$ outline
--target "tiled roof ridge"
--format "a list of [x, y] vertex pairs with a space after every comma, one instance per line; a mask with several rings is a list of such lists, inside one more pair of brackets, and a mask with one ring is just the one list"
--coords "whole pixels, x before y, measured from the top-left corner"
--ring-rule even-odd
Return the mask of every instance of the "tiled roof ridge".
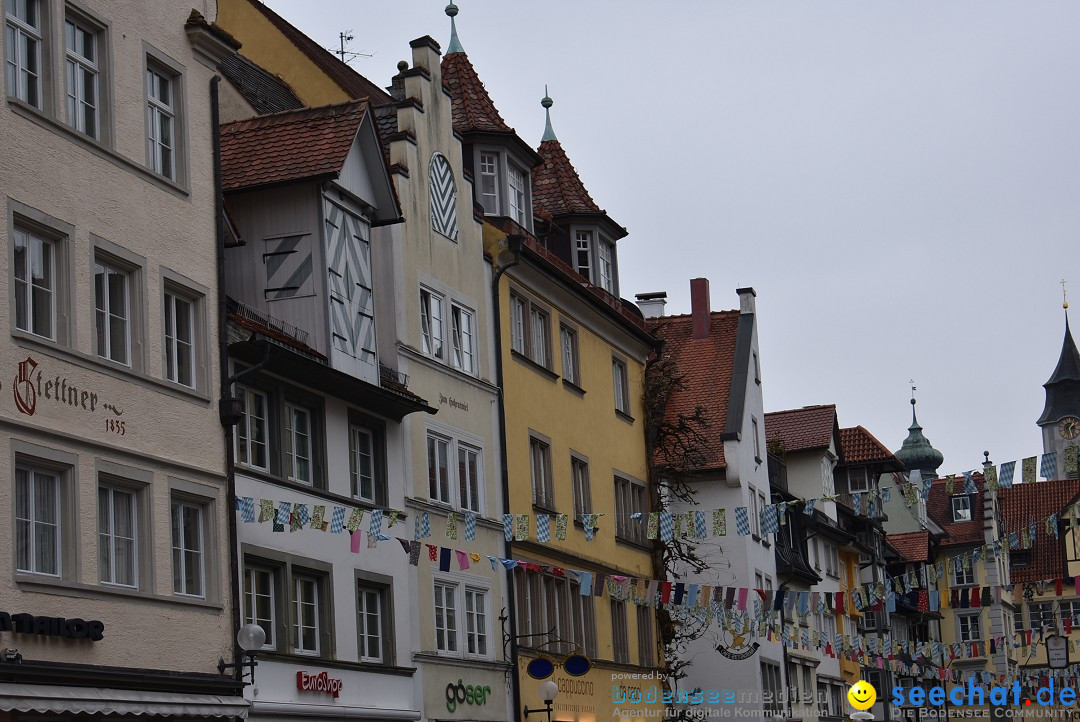
[[882, 453], [884, 458], [894, 457], [893, 452], [886, 446], [870, 431], [860, 424], [854, 427], [841, 428], [840, 431], [842, 440], [845, 432], [858, 432], [864, 435], [868, 441], [872, 443]]
[[543, 141], [538, 148], [538, 153], [544, 161], [532, 170], [532, 188], [534, 203], [553, 215], [580, 214], [607, 214], [596, 203], [584, 184], [562, 145], [557, 139]]
[[248, 129], [247, 127], [256, 128], [281, 119], [285, 116], [294, 115], [295, 119], [287, 122], [300, 122], [315, 117], [325, 118], [332, 116], [328, 113], [323, 116], [322, 112], [340, 108], [353, 112], [354, 108], [348, 106], [355, 106], [356, 111], [362, 111], [368, 103], [366, 99], [352, 99], [344, 101], [317, 106], [289, 109], [237, 120], [221, 124], [220, 129], [222, 133]]
[[384, 90], [349, 66], [282, 17], [260, 0], [248, 0], [254, 8], [260, 12], [305, 55], [331, 78], [341, 89], [354, 95], [358, 98], [378, 98], [380, 102], [386, 102], [391, 98]]
[[835, 410], [837, 404], [833, 403], [831, 404], [819, 404], [775, 411], [765, 412], [765, 416], [802, 412], [818, 409], [824, 409], [831, 408]]
[[452, 112], [454, 129], [461, 134], [473, 130], [495, 132], [516, 133], [505, 122], [486, 89], [466, 53], [462, 51], [448, 54], [443, 57], [441, 65], [444, 84], [449, 88], [452, 99]]

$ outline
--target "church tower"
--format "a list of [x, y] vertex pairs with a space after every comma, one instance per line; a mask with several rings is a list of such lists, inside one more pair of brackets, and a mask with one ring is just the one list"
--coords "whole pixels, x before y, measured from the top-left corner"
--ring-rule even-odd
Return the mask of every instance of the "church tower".
[[[1042, 431], [1043, 453], [1056, 452], [1056, 473], [1054, 478], [1076, 478], [1077, 472], [1064, 474], [1065, 447], [1080, 445], [1080, 354], [1072, 337], [1066, 310], [1066, 324], [1063, 344], [1058, 363], [1050, 379], [1044, 384], [1046, 399], [1043, 411], [1037, 422]], [[1064, 307], [1069, 308], [1066, 301]]]

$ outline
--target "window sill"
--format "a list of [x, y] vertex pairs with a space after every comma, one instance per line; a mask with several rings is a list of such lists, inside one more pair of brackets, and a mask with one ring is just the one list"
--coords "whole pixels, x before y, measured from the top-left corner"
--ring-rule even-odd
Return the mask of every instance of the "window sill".
[[164, 595], [137, 589], [102, 584], [98, 585], [74, 582], [60, 578], [55, 578], [23, 573], [17, 573], [14, 578], [17, 587], [41, 592], [73, 597], [105, 599], [120, 597], [151, 602], [202, 608], [209, 610], [223, 610], [223, 605], [217, 601], [210, 601], [198, 597], [178, 595]]
[[582, 397], [586, 394], [585, 390], [573, 382], [563, 378], [562, 381], [563, 386], [569, 391], [580, 397]]
[[65, 137], [100, 157], [127, 171], [132, 172], [162, 189], [182, 199], [190, 199], [190, 189], [155, 173], [122, 155], [104, 144], [72, 128], [48, 115], [41, 110], [17, 98], [9, 96], [7, 99], [9, 107], [18, 114], [56, 134]]
[[105, 374], [127, 381], [135, 380], [172, 396], [209, 405], [210, 398], [207, 394], [169, 381], [165, 381], [95, 355], [86, 354], [18, 329], [12, 329], [11, 336], [21, 343], [34, 346], [45, 352], [54, 354], [65, 360], [82, 365], [88, 365]]
[[649, 552], [653, 551], [653, 547], [646, 542], [640, 542], [616, 535], [616, 540], [617, 544]]
[[511, 667], [508, 663], [492, 658], [476, 658], [444, 655], [434, 652], [415, 652], [413, 656], [413, 662], [467, 667], [481, 669], [489, 669], [493, 667], [500, 669], [507, 669]]
[[296, 665], [316, 665], [339, 669], [345, 669], [400, 676], [413, 676], [416, 671], [416, 667], [403, 667], [385, 663], [357, 662], [310, 655], [306, 655], [277, 652], [262, 652], [258, 654], [261, 661], [274, 661]]
[[534, 511], [555, 515], [558, 513], [553, 507], [549, 507], [543, 504], [534, 501], [532, 505]]
[[615, 409], [615, 415], [622, 420], [627, 423], [631, 425], [635, 424], [635, 418], [630, 415], [629, 414], [618, 409]]
[[[431, 512], [439, 514], [446, 514], [453, 512], [462, 515], [472, 510], [456, 509], [447, 505], [435, 502], [427, 498], [413, 497], [406, 497], [406, 506], [416, 507]], [[497, 520], [492, 519], [479, 512], [473, 512], [477, 514], [477, 525], [493, 529], [497, 529], [500, 533], [503, 529], [503, 524], [501, 518]], [[376, 506], [372, 508], [383, 508]]]
[[546, 367], [541, 365], [528, 357], [514, 350], [510, 350], [512, 358], [537, 372], [539, 374], [553, 383], [559, 380], [559, 376]]

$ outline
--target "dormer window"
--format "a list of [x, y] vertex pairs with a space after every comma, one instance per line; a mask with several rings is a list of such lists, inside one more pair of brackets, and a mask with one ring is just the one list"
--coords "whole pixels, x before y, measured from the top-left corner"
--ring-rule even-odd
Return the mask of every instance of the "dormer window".
[[520, 225], [524, 227], [526, 224], [525, 220], [526, 216], [525, 191], [525, 177], [523, 172], [515, 166], [510, 165], [508, 169], [509, 203], [509, 216]]
[[485, 215], [502, 216], [508, 217], [526, 229], [531, 229], [531, 205], [530, 176], [527, 168], [520, 164], [504, 149], [487, 148], [478, 150], [476, 156], [477, 182], [476, 186], [477, 199], [483, 207]]
[[577, 228], [574, 232], [574, 258], [575, 270], [591, 282], [612, 294], [617, 296], [616, 269], [614, 257], [614, 244], [598, 234], [596, 230], [588, 228]]
[[480, 153], [479, 159], [480, 177], [480, 200], [486, 215], [497, 215], [499, 206], [498, 185], [498, 156], [493, 153]]
[[592, 231], [582, 230], [577, 230], [575, 236], [575, 263], [577, 272], [588, 279], [592, 280], [592, 257], [593, 235]]
[[598, 245], [599, 267], [599, 285], [610, 293], [615, 294], [615, 282], [612, 244], [603, 241]]
[[971, 505], [970, 495], [959, 495], [951, 497], [952, 513], [953, 522], [966, 522], [972, 520]]
[[869, 478], [866, 467], [855, 467], [847, 469], [848, 487], [848, 491], [852, 493], [857, 492], [864, 492], [869, 491]]

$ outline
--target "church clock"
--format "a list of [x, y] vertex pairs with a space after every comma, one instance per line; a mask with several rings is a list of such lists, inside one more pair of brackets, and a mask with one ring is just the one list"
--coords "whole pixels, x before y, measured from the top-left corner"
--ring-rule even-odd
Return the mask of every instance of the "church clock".
[[1061, 437], [1070, 440], [1076, 439], [1080, 434], [1080, 420], [1075, 417], [1069, 416], [1062, 419], [1058, 425], [1058, 431]]

